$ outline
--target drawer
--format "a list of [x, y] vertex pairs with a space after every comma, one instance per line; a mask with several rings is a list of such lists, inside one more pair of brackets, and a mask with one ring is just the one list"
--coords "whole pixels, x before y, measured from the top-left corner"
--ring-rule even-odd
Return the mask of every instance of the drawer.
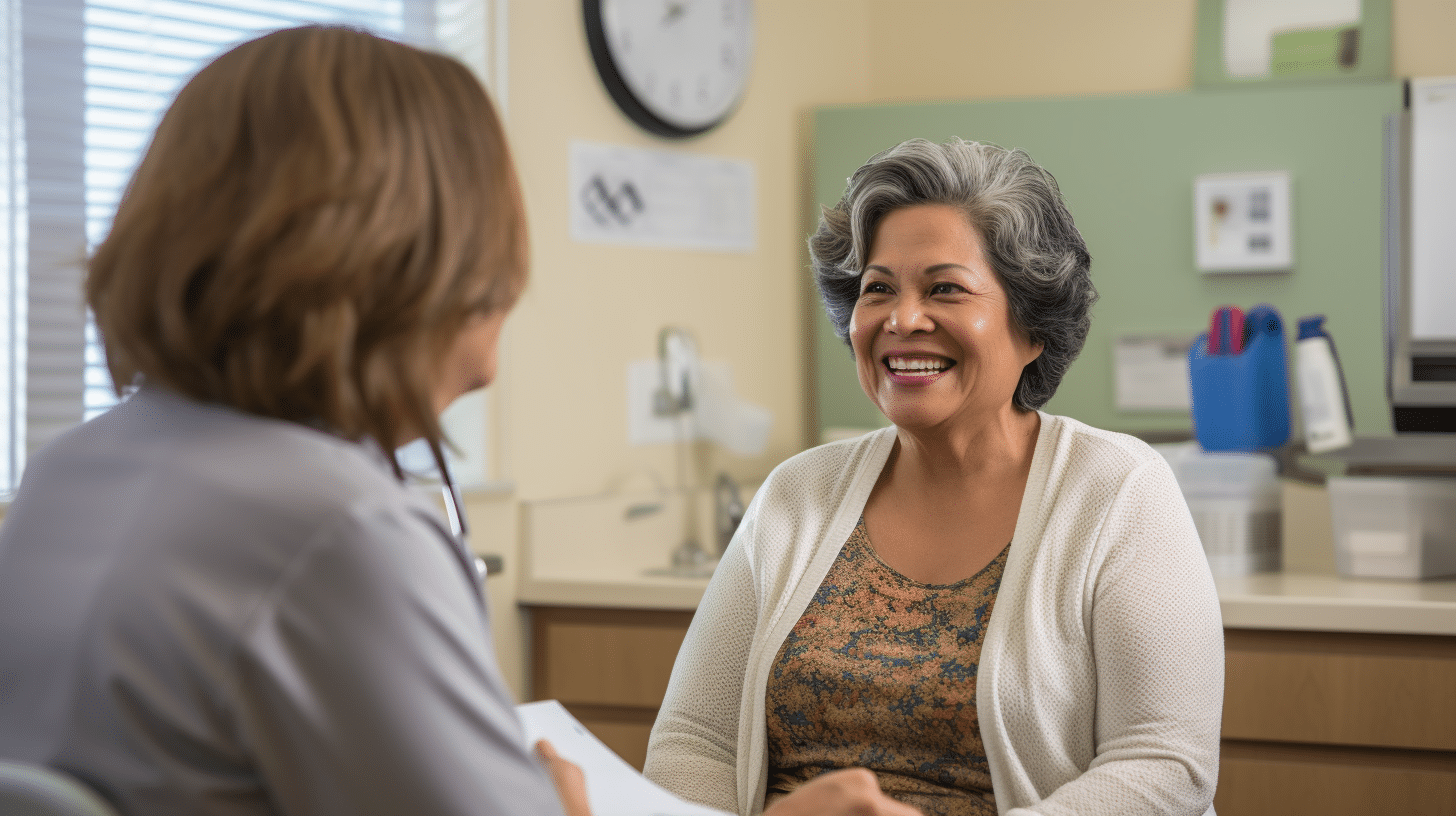
[[1290, 746], [1224, 741], [1215, 804], [1219, 816], [1369, 816], [1373, 814], [1400, 814], [1404, 816], [1448, 816], [1456, 812], [1456, 755], [1393, 749], [1369, 749], [1317, 746]]
[[1228, 739], [1456, 751], [1456, 637], [1244, 630], [1230, 630], [1225, 632], [1226, 660], [1223, 738]]

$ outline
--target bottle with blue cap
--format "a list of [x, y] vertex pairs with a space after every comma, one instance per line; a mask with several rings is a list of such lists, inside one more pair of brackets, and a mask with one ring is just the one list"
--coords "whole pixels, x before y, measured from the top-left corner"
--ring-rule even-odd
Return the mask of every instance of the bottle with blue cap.
[[1316, 315], [1300, 319], [1296, 352], [1296, 363], [1299, 401], [1307, 450], [1313, 453], [1322, 453], [1349, 446], [1353, 440], [1352, 426], [1348, 392], [1332, 339], [1323, 327], [1325, 315]]

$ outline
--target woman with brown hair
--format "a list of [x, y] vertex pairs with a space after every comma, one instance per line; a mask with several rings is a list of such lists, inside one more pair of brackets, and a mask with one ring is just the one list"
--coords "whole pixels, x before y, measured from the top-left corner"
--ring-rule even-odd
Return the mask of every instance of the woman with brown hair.
[[[164, 118], [89, 269], [87, 293], [123, 403], [33, 457], [0, 536], [0, 756], [48, 764], [86, 781], [125, 814], [550, 814], [586, 812], [579, 774], [544, 751], [563, 796], [526, 744], [496, 665], [480, 588], [468, 552], [431, 501], [404, 486], [395, 449], [421, 437], [441, 460], [440, 412], [461, 394], [491, 383], [501, 325], [525, 284], [527, 247], [521, 198], [502, 128], [483, 89], [460, 63], [350, 29], [312, 27], [276, 32], [228, 51], [188, 83]], [[782, 812], [890, 812], [869, 775], [859, 772], [798, 799]]]

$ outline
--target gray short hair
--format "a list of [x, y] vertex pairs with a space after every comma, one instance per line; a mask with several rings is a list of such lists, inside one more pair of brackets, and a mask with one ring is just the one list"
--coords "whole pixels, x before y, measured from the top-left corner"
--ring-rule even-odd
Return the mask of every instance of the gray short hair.
[[814, 278], [835, 332], [848, 343], [848, 329], [874, 232], [881, 219], [894, 209], [923, 204], [945, 204], [961, 210], [983, 237], [987, 259], [1006, 289], [1013, 321], [1044, 349], [1023, 371], [1012, 401], [1023, 410], [1037, 410], [1051, 398], [1067, 369], [1082, 349], [1090, 324], [1090, 308], [1098, 297], [1090, 279], [1090, 256], [1052, 175], [1033, 162], [1025, 151], [954, 139], [943, 144], [913, 138], [874, 156], [850, 177], [845, 195], [836, 206], [824, 209], [818, 229], [809, 242]]

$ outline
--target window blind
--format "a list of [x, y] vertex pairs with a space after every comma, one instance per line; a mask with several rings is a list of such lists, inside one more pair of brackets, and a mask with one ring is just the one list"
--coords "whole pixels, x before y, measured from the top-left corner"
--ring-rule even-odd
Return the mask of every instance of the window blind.
[[26, 183], [27, 246], [23, 292], [16, 292], [17, 324], [25, 333], [17, 339], [25, 360], [16, 414], [24, 418], [23, 449], [28, 455], [80, 420], [84, 355], [83, 312], [80, 303], [82, 269], [86, 251], [85, 235], [83, 143], [84, 95], [81, 32], [83, 0], [22, 0], [22, 32], [21, 83]]
[[[400, 0], [346, 0], [303, 2], [296, 0], [212, 0], [84, 0], [85, 166], [86, 228], [88, 249], [104, 239], [122, 192], [157, 123], [179, 88], [201, 67], [229, 47], [266, 31], [308, 22], [356, 24], [383, 35], [431, 46], [431, 4], [416, 2], [407, 5]], [[83, 410], [87, 419], [114, 405], [115, 397], [99, 343], [88, 320], [86, 328]]]
[[0, 263], [0, 316], [8, 330], [0, 334], [0, 435], [6, 448], [0, 462], [0, 488], [15, 489], [27, 455], [71, 426], [110, 407], [115, 400], [99, 343], [85, 312], [81, 293], [84, 258], [105, 236], [125, 186], [160, 117], [181, 85], [208, 61], [232, 45], [272, 29], [308, 23], [347, 23], [414, 44], [458, 53], [485, 78], [487, 0], [241, 0], [3, 0], [5, 28], [0, 48], [6, 79], [0, 91], [0, 128], [7, 152], [0, 155]]
[[23, 401], [17, 404], [11, 395], [24, 395], [24, 311], [20, 307], [23, 299], [28, 250], [23, 117], [23, 97], [21, 85], [21, 10], [18, 4], [6, 2], [0, 12], [0, 141], [0, 242], [0, 333], [0, 424], [0, 490], [12, 484], [17, 478], [23, 457], [19, 446], [10, 442], [23, 438]]

